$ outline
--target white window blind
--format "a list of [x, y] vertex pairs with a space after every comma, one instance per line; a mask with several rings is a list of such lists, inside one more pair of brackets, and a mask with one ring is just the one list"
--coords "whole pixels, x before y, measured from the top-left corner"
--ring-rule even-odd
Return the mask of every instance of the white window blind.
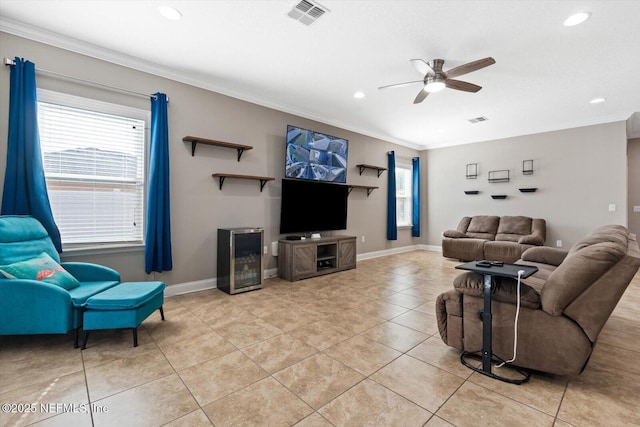
[[396, 165], [396, 220], [397, 226], [412, 226], [412, 167], [407, 165]]
[[60, 231], [63, 245], [143, 243], [143, 231], [145, 119], [112, 114], [48, 102], [40, 101], [38, 105], [38, 119], [42, 154], [48, 193], [54, 217]]

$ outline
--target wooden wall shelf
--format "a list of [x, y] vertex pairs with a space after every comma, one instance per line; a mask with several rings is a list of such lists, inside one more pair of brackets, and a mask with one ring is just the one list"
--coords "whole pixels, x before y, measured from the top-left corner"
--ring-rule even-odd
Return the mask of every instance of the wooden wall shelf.
[[351, 185], [348, 185], [348, 194], [350, 194], [353, 188], [366, 189], [367, 193], [367, 198], [373, 191], [374, 190], [380, 188], [376, 186]]
[[228, 148], [236, 149], [238, 154], [237, 159], [239, 161], [244, 151], [249, 150], [254, 148], [251, 146], [233, 143], [227, 142], [208, 139], [199, 137], [189, 136], [185, 136], [183, 139], [184, 142], [191, 142], [192, 146], [192, 156], [194, 156], [196, 147], [198, 143]]
[[276, 179], [273, 177], [253, 176], [247, 175], [229, 174], [223, 173], [216, 173], [211, 176], [219, 179], [219, 189], [222, 190], [223, 185], [226, 178], [232, 178], [245, 179], [256, 180], [260, 181], [260, 191], [262, 192], [266, 182], [271, 181]]
[[372, 165], [364, 164], [357, 164], [359, 165], [355, 165], [359, 168], [359, 172], [361, 176], [365, 169], [369, 169], [376, 170], [378, 178], [379, 178], [382, 173], [388, 169], [386, 168]]

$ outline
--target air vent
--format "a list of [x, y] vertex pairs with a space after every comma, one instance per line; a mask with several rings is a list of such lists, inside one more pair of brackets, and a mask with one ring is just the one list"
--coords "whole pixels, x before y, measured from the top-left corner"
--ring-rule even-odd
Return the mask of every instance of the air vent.
[[481, 117], [474, 118], [467, 120], [471, 123], [477, 123], [481, 122], [486, 121], [489, 119], [483, 116], [479, 116]]
[[312, 24], [322, 16], [329, 11], [327, 8], [316, 3], [306, 0], [301, 0], [293, 6], [289, 12], [286, 15], [308, 26]]

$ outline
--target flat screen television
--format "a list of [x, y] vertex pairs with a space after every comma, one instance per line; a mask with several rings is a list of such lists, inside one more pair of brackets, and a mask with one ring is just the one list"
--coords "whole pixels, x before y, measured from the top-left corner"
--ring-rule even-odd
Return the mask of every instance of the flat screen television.
[[285, 177], [341, 183], [346, 183], [348, 148], [348, 140], [293, 126], [288, 124], [287, 129], [286, 146]]
[[314, 232], [334, 230], [342, 230], [347, 228], [347, 212], [348, 190], [347, 185], [304, 180], [282, 179], [282, 188], [280, 230], [281, 234], [291, 233]]

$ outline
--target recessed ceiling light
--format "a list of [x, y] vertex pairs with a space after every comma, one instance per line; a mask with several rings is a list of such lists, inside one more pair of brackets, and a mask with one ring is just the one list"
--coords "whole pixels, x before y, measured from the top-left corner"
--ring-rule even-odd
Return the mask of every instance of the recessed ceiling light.
[[161, 15], [167, 19], [172, 20], [177, 20], [181, 19], [182, 15], [180, 11], [174, 8], [167, 6], [159, 6], [158, 9]]
[[582, 23], [587, 20], [591, 16], [591, 12], [580, 12], [570, 16], [564, 21], [564, 25], [567, 26], [574, 26]]
[[601, 103], [606, 101], [606, 98], [598, 97], [599, 98], [595, 98], [590, 101], [591, 104], [596, 104]]
[[358, 91], [353, 94], [353, 97], [357, 99], [361, 99], [365, 97], [366, 96], [364, 92], [360, 91]]

